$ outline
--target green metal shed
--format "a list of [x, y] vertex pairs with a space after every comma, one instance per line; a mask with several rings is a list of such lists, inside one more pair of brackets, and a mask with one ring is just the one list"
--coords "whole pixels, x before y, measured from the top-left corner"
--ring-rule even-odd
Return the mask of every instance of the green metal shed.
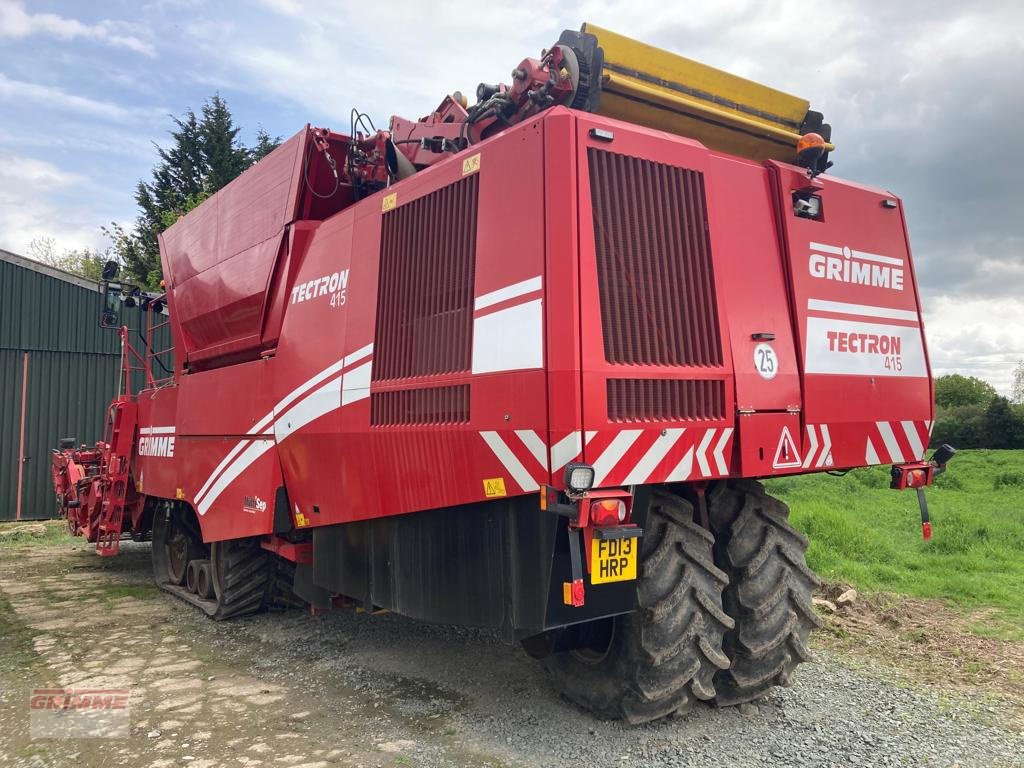
[[[98, 327], [102, 297], [96, 283], [0, 249], [0, 520], [51, 518], [57, 513], [49, 470], [51, 451], [62, 437], [73, 437], [80, 443], [91, 444], [103, 438], [105, 410], [117, 391], [120, 363], [120, 342], [115, 330]], [[140, 311], [122, 308], [122, 319], [131, 327], [141, 327], [145, 317]]]

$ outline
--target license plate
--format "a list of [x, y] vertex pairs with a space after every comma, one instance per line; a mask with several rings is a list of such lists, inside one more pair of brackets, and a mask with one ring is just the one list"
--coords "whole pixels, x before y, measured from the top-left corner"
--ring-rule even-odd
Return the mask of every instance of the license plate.
[[591, 545], [591, 583], [596, 584], [632, 580], [636, 578], [637, 572], [637, 563], [638, 537], [606, 540], [594, 538]]

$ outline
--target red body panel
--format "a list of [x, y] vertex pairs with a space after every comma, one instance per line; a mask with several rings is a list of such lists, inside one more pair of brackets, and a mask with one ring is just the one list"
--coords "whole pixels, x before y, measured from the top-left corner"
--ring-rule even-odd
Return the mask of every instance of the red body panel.
[[[133, 461], [137, 488], [147, 495], [185, 499], [196, 508], [207, 541], [263, 534], [273, 529], [273, 499], [283, 484], [297, 527], [326, 525], [536, 492], [541, 484], [562, 485], [561, 468], [574, 459], [593, 464], [601, 487], [801, 472], [919, 458], [932, 420], [929, 370], [901, 208], [882, 208], [887, 194], [829, 178], [820, 179], [824, 221], [793, 216], [790, 194], [809, 183], [802, 169], [722, 157], [691, 140], [556, 107], [319, 221], [300, 221], [301, 134], [176, 225], [163, 240], [165, 272], [174, 283], [171, 303], [179, 365], [174, 383], [139, 395], [139, 426], [174, 438], [173, 451], [142, 449]], [[410, 325], [410, 360], [421, 360], [462, 337], [443, 323], [471, 323], [464, 369], [388, 377], [376, 362], [384, 343], [378, 328], [384, 220], [415, 204], [428, 213], [401, 218], [413, 243], [436, 216], [459, 223], [461, 213], [432, 195], [471, 179], [476, 212], [471, 306]], [[612, 297], [603, 268], [621, 255], [653, 276], [672, 231], [688, 241], [678, 297], [649, 287], [673, 284], [651, 277], [641, 309], [697, 312], [712, 331], [700, 362], [610, 363], [605, 341], [612, 303], [633, 301], [632, 288]], [[873, 264], [904, 269], [902, 290], [842, 282], [816, 276], [815, 243], [891, 259]], [[266, 193], [265, 216], [234, 235], [223, 207], [234, 198], [259, 206], [235, 188]], [[451, 405], [445, 417], [406, 418], [424, 391], [469, 394], [467, 411]], [[603, 215], [640, 227], [649, 246], [601, 245]], [[676, 200], [675, 184], [689, 184], [684, 226], [669, 212], [629, 208], [636, 201]], [[595, 163], [627, 163], [642, 189], [592, 178]], [[697, 410], [667, 401], [648, 417], [647, 390], [711, 397]], [[899, 337], [899, 352], [869, 352], [870, 338], [850, 334]], [[420, 295], [414, 282], [400, 306], [456, 300]], [[422, 285], [457, 285], [427, 266]], [[423, 251], [444, 254], [448, 244], [424, 234]], [[686, 260], [710, 258], [710, 276]], [[594, 126], [613, 132], [611, 142], [590, 135]], [[659, 325], [641, 317], [635, 322], [657, 336]], [[695, 293], [698, 277], [710, 288]], [[215, 229], [221, 240], [203, 241]]]

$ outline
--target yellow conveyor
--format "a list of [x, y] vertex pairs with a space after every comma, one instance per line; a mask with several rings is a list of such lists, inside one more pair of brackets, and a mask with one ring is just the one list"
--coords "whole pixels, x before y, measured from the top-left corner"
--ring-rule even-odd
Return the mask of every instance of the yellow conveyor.
[[788, 162], [796, 162], [796, 144], [804, 128], [814, 131], [817, 126], [810, 119], [808, 101], [586, 23], [581, 31], [595, 36], [604, 53], [598, 114], [662, 130], [698, 140], [709, 148], [756, 160], [776, 159]]

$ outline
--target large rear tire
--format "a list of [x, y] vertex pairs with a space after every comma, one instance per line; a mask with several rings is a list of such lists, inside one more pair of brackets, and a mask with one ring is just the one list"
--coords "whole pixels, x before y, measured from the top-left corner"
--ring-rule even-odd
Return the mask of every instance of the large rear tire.
[[804, 562], [808, 540], [788, 523], [789, 510], [785, 503], [768, 495], [760, 483], [747, 480], [720, 482], [707, 495], [709, 518], [715, 537], [715, 563], [728, 574], [729, 584], [723, 595], [724, 608], [736, 624], [725, 634], [724, 649], [731, 664], [715, 676], [716, 706], [729, 706], [759, 699], [776, 685], [791, 686], [796, 666], [812, 657], [807, 645], [811, 630], [822, 623], [813, 610], [812, 595], [820, 581]]
[[641, 543], [636, 611], [591, 626], [590, 646], [547, 656], [545, 663], [557, 687], [568, 699], [606, 719], [621, 719], [636, 724], [689, 710], [697, 700], [710, 700], [715, 696], [714, 675], [730, 663], [722, 651], [723, 635], [734, 623], [722, 609], [722, 591], [729, 578], [713, 564], [713, 535], [694, 522], [693, 506], [682, 497], [654, 489]]

